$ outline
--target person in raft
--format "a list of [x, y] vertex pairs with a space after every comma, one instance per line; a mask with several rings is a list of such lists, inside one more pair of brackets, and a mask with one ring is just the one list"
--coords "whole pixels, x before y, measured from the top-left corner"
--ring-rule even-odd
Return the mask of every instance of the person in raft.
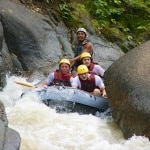
[[89, 52], [91, 55], [92, 57], [93, 51], [93, 44], [89, 41], [87, 39], [87, 32], [85, 28], [78, 28], [76, 33], [77, 37], [77, 43], [75, 44], [74, 53], [75, 53], [74, 58], [69, 59], [69, 60], [71, 64], [71, 66], [72, 70], [71, 68], [72, 75], [73, 77], [77, 75], [77, 71], [76, 71], [78, 66], [81, 64], [80, 59], [80, 54], [83, 52]]
[[43, 87], [55, 85], [58, 86], [71, 86], [71, 83], [73, 79], [71, 76], [70, 69], [70, 63], [68, 59], [61, 59], [59, 63], [59, 69], [58, 69], [55, 71], [49, 74], [47, 78], [43, 84], [42, 85]]
[[93, 62], [91, 57], [90, 53], [86, 52], [84, 52], [80, 55], [80, 59], [81, 63], [87, 66], [89, 70], [89, 72], [97, 75], [101, 77], [102, 78], [103, 78], [105, 70], [99, 65], [97, 63]]
[[90, 93], [96, 96], [108, 97], [106, 95], [105, 87], [104, 84], [102, 80], [99, 76], [94, 74], [90, 74], [88, 69], [86, 65], [79, 65], [77, 69], [78, 76], [77, 74], [77, 76], [73, 78], [72, 84], [71, 84], [73, 88], [77, 88]]

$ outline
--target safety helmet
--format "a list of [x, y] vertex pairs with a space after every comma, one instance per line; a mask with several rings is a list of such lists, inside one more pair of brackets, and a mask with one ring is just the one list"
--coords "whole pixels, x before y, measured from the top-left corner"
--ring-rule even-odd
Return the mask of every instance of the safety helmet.
[[65, 63], [69, 65], [70, 67], [70, 61], [67, 59], [61, 59], [59, 63], [60, 66], [62, 63]]
[[85, 28], [78, 28], [77, 33], [80, 32], [84, 32], [87, 37], [87, 32]]
[[81, 52], [80, 59], [81, 60], [85, 57], [90, 57], [91, 59], [91, 54], [87, 52], [83, 52], [82, 54]]
[[79, 65], [77, 69], [77, 73], [80, 74], [88, 73], [89, 71], [86, 65]]

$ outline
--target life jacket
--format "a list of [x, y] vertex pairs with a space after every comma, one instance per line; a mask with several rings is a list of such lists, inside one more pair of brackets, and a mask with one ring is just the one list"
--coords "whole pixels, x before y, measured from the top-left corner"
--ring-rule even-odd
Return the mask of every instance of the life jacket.
[[75, 57], [80, 55], [82, 52], [84, 48], [84, 47], [88, 42], [89, 41], [85, 40], [81, 43], [78, 43], [76, 44], [74, 49], [75, 55]]
[[92, 62], [91, 61], [90, 66], [88, 66], [89, 71], [92, 72], [95, 65], [96, 64]]
[[95, 62], [91, 62], [90, 66], [88, 66], [89, 72], [90, 74], [94, 74], [100, 76], [102, 79], [103, 77], [95, 72], [93, 72], [93, 69], [95, 65], [97, 65], [99, 64]]
[[51, 85], [64, 86], [71, 86], [70, 82], [71, 74], [68, 74], [70, 73], [63, 75], [59, 70], [55, 70], [57, 71], [54, 71], [54, 80], [49, 84]]
[[87, 80], [83, 80], [79, 78], [81, 85], [81, 90], [83, 90], [89, 92], [93, 92], [94, 89], [99, 87], [95, 86], [95, 75], [94, 74], [90, 74], [89, 78]]
[[[89, 41], [88, 40], [84, 40], [82, 43], [78, 43], [75, 45], [74, 52], [75, 53], [74, 57], [75, 57], [79, 56], [82, 52], [84, 48], [84, 47]], [[81, 65], [81, 61], [79, 60], [80, 61], [76, 61], [75, 66], [74, 64], [73, 68], [77, 68], [77, 66]]]

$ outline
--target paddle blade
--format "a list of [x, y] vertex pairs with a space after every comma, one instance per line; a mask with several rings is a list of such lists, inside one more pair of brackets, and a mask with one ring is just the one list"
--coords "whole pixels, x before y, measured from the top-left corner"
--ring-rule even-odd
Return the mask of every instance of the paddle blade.
[[23, 86], [30, 87], [36, 88], [35, 87], [35, 86], [31, 84], [18, 81], [14, 81], [15, 83]]

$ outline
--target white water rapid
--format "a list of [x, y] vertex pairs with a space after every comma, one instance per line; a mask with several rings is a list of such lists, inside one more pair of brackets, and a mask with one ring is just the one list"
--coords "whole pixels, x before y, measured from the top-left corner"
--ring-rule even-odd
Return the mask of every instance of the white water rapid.
[[[52, 109], [41, 103], [37, 99], [36, 95], [28, 95], [20, 99], [21, 94], [31, 89], [17, 84], [13, 81], [27, 82], [25, 78], [12, 76], [7, 78], [7, 85], [0, 94], [0, 100], [4, 103], [9, 124], [7, 125], [11, 128], [15, 130], [20, 133], [21, 139], [21, 143], [20, 150], [150, 150], [150, 141], [146, 138], [142, 136], [134, 136], [127, 140], [124, 139], [121, 131], [116, 125], [111, 117], [107, 117], [102, 114], [98, 116], [88, 115], [79, 115], [78, 113], [62, 114], [56, 113], [54, 109]], [[35, 81], [33, 84], [37, 82]]]

